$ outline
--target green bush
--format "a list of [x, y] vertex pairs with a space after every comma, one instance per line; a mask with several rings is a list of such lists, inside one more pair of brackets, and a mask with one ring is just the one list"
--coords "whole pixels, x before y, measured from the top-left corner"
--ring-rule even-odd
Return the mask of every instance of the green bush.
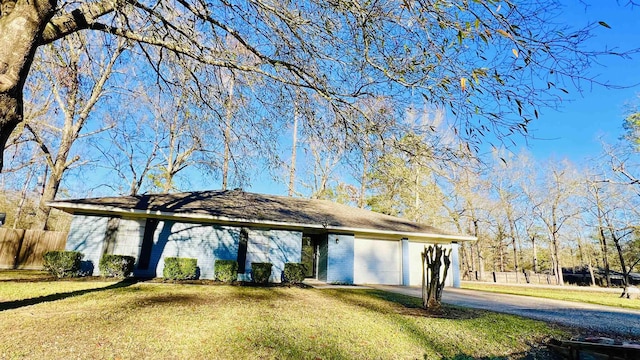
[[80, 252], [76, 251], [48, 251], [43, 256], [43, 268], [53, 275], [59, 278], [68, 277], [75, 277], [80, 275], [81, 261], [84, 255]]
[[268, 283], [271, 275], [272, 263], [263, 263], [253, 262], [251, 264], [252, 272], [252, 276], [253, 282], [258, 283]]
[[104, 254], [100, 260], [99, 265], [99, 269], [102, 276], [109, 277], [116, 277], [121, 278], [128, 277], [133, 271], [135, 260], [133, 256], [118, 255], [108, 254]]
[[294, 284], [298, 284], [303, 282], [305, 278], [306, 268], [304, 264], [300, 263], [285, 263], [284, 268], [284, 281], [290, 283]]
[[169, 280], [190, 280], [198, 278], [198, 274], [197, 259], [193, 258], [167, 257], [164, 261], [163, 278]]
[[216, 280], [224, 282], [234, 282], [237, 278], [238, 268], [238, 264], [236, 260], [216, 260], [214, 265], [215, 279]]

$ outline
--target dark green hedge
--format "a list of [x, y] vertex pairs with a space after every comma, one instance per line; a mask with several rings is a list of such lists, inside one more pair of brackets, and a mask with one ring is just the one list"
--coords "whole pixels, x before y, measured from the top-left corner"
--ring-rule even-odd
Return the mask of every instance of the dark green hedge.
[[133, 271], [135, 262], [135, 258], [132, 256], [120, 255], [106, 254], [100, 259], [99, 268], [100, 272], [102, 276], [109, 277], [115, 277], [122, 278], [127, 277], [131, 275]]
[[215, 279], [216, 280], [224, 282], [232, 282], [237, 280], [238, 268], [238, 264], [236, 260], [216, 260], [214, 265]]
[[252, 276], [253, 282], [258, 283], [268, 283], [271, 274], [272, 264], [270, 263], [262, 263], [255, 262], [251, 263], [252, 271]]
[[197, 259], [193, 258], [168, 257], [164, 259], [163, 278], [169, 280], [190, 280], [197, 279], [198, 277]]
[[84, 255], [80, 252], [76, 251], [48, 251], [43, 256], [43, 268], [53, 275], [59, 278], [68, 277], [75, 277], [80, 275], [81, 261]]
[[305, 278], [306, 268], [304, 264], [300, 263], [285, 263], [284, 270], [284, 281], [293, 284], [298, 284], [303, 282]]

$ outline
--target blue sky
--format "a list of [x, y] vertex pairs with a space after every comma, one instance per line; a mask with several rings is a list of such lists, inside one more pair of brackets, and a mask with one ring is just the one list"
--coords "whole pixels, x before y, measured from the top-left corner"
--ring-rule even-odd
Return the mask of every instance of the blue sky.
[[[640, 107], [640, 53], [630, 60], [612, 56], [602, 58], [600, 64], [596, 64], [589, 75], [599, 82], [614, 85], [609, 88], [598, 84], [581, 83], [582, 93], [574, 88], [568, 88], [570, 92], [563, 99], [561, 107], [557, 109], [545, 108], [540, 113], [540, 117], [530, 125], [529, 138], [513, 137], [517, 146], [511, 146], [510, 150], [516, 153], [524, 149], [539, 161], [568, 159], [578, 166], [585, 165], [602, 152], [601, 139], [613, 144], [622, 134], [622, 122], [629, 105], [636, 104]], [[609, 25], [610, 29], [600, 26], [596, 27], [593, 38], [589, 42], [588, 47], [593, 50], [613, 49], [617, 51], [627, 50], [640, 47], [640, 7], [632, 7], [609, 0], [594, 0], [587, 6], [578, 0], [566, 0], [566, 10], [558, 21], [577, 27], [583, 27], [589, 24], [603, 21]], [[286, 194], [287, 189], [284, 183], [275, 183], [266, 173], [260, 178], [255, 178], [247, 190], [276, 194]], [[296, 190], [303, 191], [298, 185]]]
[[[613, 57], [603, 58], [601, 64], [593, 68], [590, 75], [600, 82], [629, 87], [621, 89], [606, 88], [599, 85], [592, 85], [582, 82], [583, 92], [579, 93], [576, 89], [568, 88], [570, 93], [564, 97], [561, 109], [543, 109], [540, 113], [540, 118], [530, 124], [530, 138], [514, 137], [516, 146], [510, 148], [515, 153], [524, 148], [540, 162], [553, 158], [558, 160], [566, 158], [579, 166], [601, 153], [600, 137], [604, 137], [609, 142], [614, 142], [622, 133], [622, 123], [626, 107], [631, 103], [639, 104], [640, 85], [640, 53], [632, 59], [624, 59]], [[560, 0], [567, 4], [566, 11], [556, 21], [566, 23], [579, 29], [590, 23], [605, 22], [612, 28], [596, 27], [595, 37], [590, 40], [589, 48], [596, 50], [600, 49], [611, 48], [621, 51], [640, 47], [640, 7], [633, 8], [612, 0], [587, 0], [591, 3], [587, 6], [579, 0]], [[264, 169], [256, 169], [251, 178], [251, 185], [246, 187], [248, 191], [285, 195], [287, 191], [285, 171], [275, 175], [280, 178], [279, 183], [273, 180], [274, 175]], [[221, 188], [220, 178], [212, 178], [196, 172], [191, 172], [187, 175], [189, 179], [188, 190]], [[302, 169], [303, 150], [298, 150], [299, 161], [298, 170]], [[298, 183], [296, 190], [303, 193], [309, 193], [308, 189], [302, 188]], [[282, 154], [287, 162], [289, 150], [283, 149]], [[287, 133], [282, 136], [289, 141], [291, 135]]]
[[[566, 158], [579, 165], [598, 155], [602, 151], [599, 138], [603, 137], [610, 143], [615, 141], [622, 133], [622, 123], [626, 109], [631, 104], [639, 105], [640, 83], [640, 56], [636, 55], [632, 60], [612, 57], [605, 58], [600, 65], [593, 68], [592, 74], [597, 76], [597, 80], [617, 85], [630, 86], [623, 89], [608, 89], [602, 86], [585, 84], [585, 91], [581, 94], [574, 89], [563, 101], [563, 107], [557, 110], [547, 109], [542, 111], [539, 121], [534, 122], [531, 127], [532, 134], [537, 139], [516, 140], [520, 146], [526, 147], [537, 160], [544, 160], [550, 158], [561, 159]], [[596, 31], [597, 36], [590, 40], [592, 47], [598, 49], [605, 47], [622, 50], [640, 47], [640, 7], [633, 8], [620, 3], [598, 0], [587, 8], [578, 1], [570, 1], [574, 5], [567, 8], [564, 21], [579, 26], [591, 22], [605, 21], [612, 29], [601, 28]]]

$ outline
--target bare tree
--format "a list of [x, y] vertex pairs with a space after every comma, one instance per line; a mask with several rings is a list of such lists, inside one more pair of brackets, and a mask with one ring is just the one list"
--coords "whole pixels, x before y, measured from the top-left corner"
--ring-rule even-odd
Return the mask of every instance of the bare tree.
[[297, 159], [298, 135], [298, 127], [299, 117], [298, 112], [296, 108], [296, 104], [294, 102], [294, 114], [292, 134], [291, 157], [290, 163], [289, 176], [288, 192], [288, 196], [293, 196], [295, 192], [296, 163]]
[[[562, 6], [555, 0], [519, 4], [510, 0], [501, 3], [456, 1], [455, 6], [442, 0], [427, 4], [400, 1], [360, 3], [315, 1], [273, 3], [265, 0], [240, 3], [222, 1], [204, 2], [189, 0], [149, 2], [130, 0], [96, 0], [35, 2], [26, 0], [2, 0], [0, 19], [0, 149], [4, 149], [11, 132], [23, 121], [23, 90], [39, 47], [87, 30], [125, 39], [138, 47], [129, 60], [138, 63], [147, 62], [162, 78], [168, 53], [183, 61], [188, 70], [195, 61], [209, 69], [224, 68], [255, 74], [276, 87], [298, 87], [318, 94], [337, 110], [355, 107], [352, 99], [380, 94], [392, 94], [403, 100], [422, 99], [428, 103], [446, 106], [457, 115], [458, 135], [475, 142], [490, 128], [499, 138], [514, 132], [523, 133], [531, 120], [537, 117], [538, 106], [553, 105], [566, 90], [560, 85], [569, 78], [579, 84], [593, 60], [606, 52], [584, 50], [583, 43], [600, 27], [597, 22], [576, 30], [553, 22], [554, 16], [562, 11]], [[230, 36], [252, 57], [241, 56], [226, 44]], [[355, 133], [359, 127], [343, 118], [343, 131]]]
[[448, 272], [451, 262], [451, 249], [443, 249], [441, 245], [433, 245], [431, 246], [425, 246], [424, 250], [421, 254], [422, 262], [422, 300], [424, 309], [437, 310], [441, 305], [442, 294]]
[[610, 210], [606, 204], [606, 200], [608, 197], [603, 187], [603, 183], [589, 179], [586, 180], [587, 193], [587, 201], [589, 205], [589, 211], [595, 219], [596, 228], [595, 228], [600, 247], [600, 251], [602, 255], [602, 263], [604, 267], [605, 275], [605, 281], [607, 287], [611, 286], [610, 268], [609, 259], [606, 231], [606, 225], [605, 216]]
[[535, 167], [537, 166], [528, 153], [520, 153], [516, 161], [520, 174], [518, 181], [519, 187], [522, 192], [522, 200], [525, 204], [522, 209], [524, 214], [521, 219], [522, 225], [523, 236], [527, 238], [531, 245], [531, 267], [534, 273], [541, 271], [539, 257], [539, 247], [542, 241], [546, 239], [544, 227], [539, 221], [536, 210], [545, 199], [541, 195], [545, 192], [545, 188], [541, 189], [537, 186], [538, 182], [538, 176], [539, 170]]
[[546, 194], [542, 196], [543, 201], [536, 206], [534, 211], [542, 222], [549, 236], [552, 262], [552, 270], [558, 284], [563, 285], [561, 243], [563, 226], [571, 219], [580, 212], [575, 206], [572, 198], [578, 185], [577, 180], [569, 164], [566, 161], [562, 163], [553, 163], [548, 167], [546, 176], [543, 185], [543, 189]]
[[314, 115], [310, 108], [310, 103], [309, 99], [305, 98], [300, 90], [296, 90], [292, 97], [293, 97], [292, 106], [293, 120], [292, 129], [291, 152], [289, 166], [288, 196], [292, 196], [295, 194], [295, 190], [298, 155], [298, 149], [300, 146], [299, 132], [299, 127], [304, 127], [305, 125], [304, 121], [306, 120], [307, 125], [313, 123], [313, 119], [309, 119], [309, 117], [313, 117]]
[[510, 241], [512, 249], [513, 268], [516, 274], [516, 279], [518, 279], [520, 268], [519, 255], [520, 233], [517, 227], [525, 215], [522, 206], [524, 193], [519, 183], [526, 175], [522, 168], [519, 168], [520, 159], [512, 158], [505, 160], [504, 155], [496, 152], [494, 154], [494, 164], [493, 171], [490, 172], [490, 182], [496, 198], [498, 214], [497, 215], [503, 217], [504, 229], [505, 235]]
[[468, 271], [477, 275], [472, 280], [481, 280], [485, 269], [485, 263], [487, 229], [489, 224], [487, 212], [488, 207], [489, 191], [487, 183], [483, 178], [483, 165], [471, 158], [461, 162], [460, 166], [449, 166], [446, 171], [439, 174], [444, 177], [448, 186], [442, 186], [445, 190], [447, 198], [451, 199], [449, 203], [445, 203], [445, 208], [451, 219], [457, 232], [470, 234], [478, 239], [475, 243], [465, 243], [461, 245], [461, 262]]
[[334, 175], [337, 165], [341, 162], [344, 150], [328, 147], [319, 141], [307, 141], [312, 162], [309, 182], [302, 184], [311, 190], [311, 198], [320, 199], [326, 199], [331, 198], [332, 191], [330, 182], [335, 179]]
[[[108, 175], [109, 182], [102, 185], [107, 187], [119, 194], [137, 195], [149, 187], [149, 175], [152, 170], [157, 167], [159, 162], [158, 155], [161, 144], [163, 130], [159, 128], [161, 123], [158, 119], [150, 119], [146, 117], [140, 117], [134, 120], [129, 118], [131, 114], [121, 108], [110, 116], [119, 119], [118, 124], [112, 117], [108, 121], [113, 124], [113, 129], [105, 133], [106, 137], [93, 143], [102, 156], [97, 162], [96, 168], [115, 173], [117, 178], [123, 181], [120, 183], [115, 181]], [[137, 102], [136, 107], [141, 108], [143, 103]]]
[[[62, 48], [51, 46], [42, 58], [50, 65], [43, 70], [51, 85], [51, 93], [56, 102], [56, 110], [49, 109], [45, 116], [30, 119], [24, 126], [43, 155], [49, 174], [46, 180], [36, 215], [36, 228], [45, 229], [51, 208], [46, 204], [55, 198], [66, 171], [81, 159], [80, 154], [72, 155], [72, 147], [78, 139], [90, 136], [105, 130], [105, 128], [83, 132], [93, 110], [107, 90], [107, 82], [114, 70], [117, 60], [125, 49], [125, 42], [114, 44], [112, 49], [104, 54], [103, 58], [87, 57], [87, 39], [81, 36], [70, 36], [64, 39]], [[57, 109], [62, 116], [57, 122], [50, 119], [56, 117]]]

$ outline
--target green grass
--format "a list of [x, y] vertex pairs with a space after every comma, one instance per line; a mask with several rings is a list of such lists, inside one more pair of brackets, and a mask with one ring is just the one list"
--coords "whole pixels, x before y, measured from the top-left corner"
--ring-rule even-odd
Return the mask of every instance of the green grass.
[[462, 288], [467, 289], [508, 294], [520, 295], [545, 298], [570, 301], [587, 303], [625, 308], [634, 309], [640, 309], [640, 300], [636, 299], [632, 299], [620, 298], [621, 288], [619, 293], [615, 293], [599, 291], [575, 290], [566, 287], [550, 288], [541, 288], [521, 286], [495, 285], [489, 283], [473, 282], [466, 282], [462, 284]]
[[374, 290], [328, 289], [323, 290], [280, 287], [265, 288], [216, 285], [189, 285], [76, 281], [52, 281], [35, 278], [30, 281], [2, 281], [0, 285], [0, 353], [0, 359], [36, 358], [41, 359], [75, 358], [108, 359], [421, 359], [523, 359], [534, 359], [545, 354], [538, 345], [550, 337], [563, 337], [569, 335], [540, 322], [500, 314], [449, 307], [435, 317], [419, 307], [420, 299]]
[[30, 280], [46, 280], [52, 277], [50, 274], [44, 271], [24, 270], [0, 270], [0, 281], [4, 281], [9, 280], [13, 281]]

